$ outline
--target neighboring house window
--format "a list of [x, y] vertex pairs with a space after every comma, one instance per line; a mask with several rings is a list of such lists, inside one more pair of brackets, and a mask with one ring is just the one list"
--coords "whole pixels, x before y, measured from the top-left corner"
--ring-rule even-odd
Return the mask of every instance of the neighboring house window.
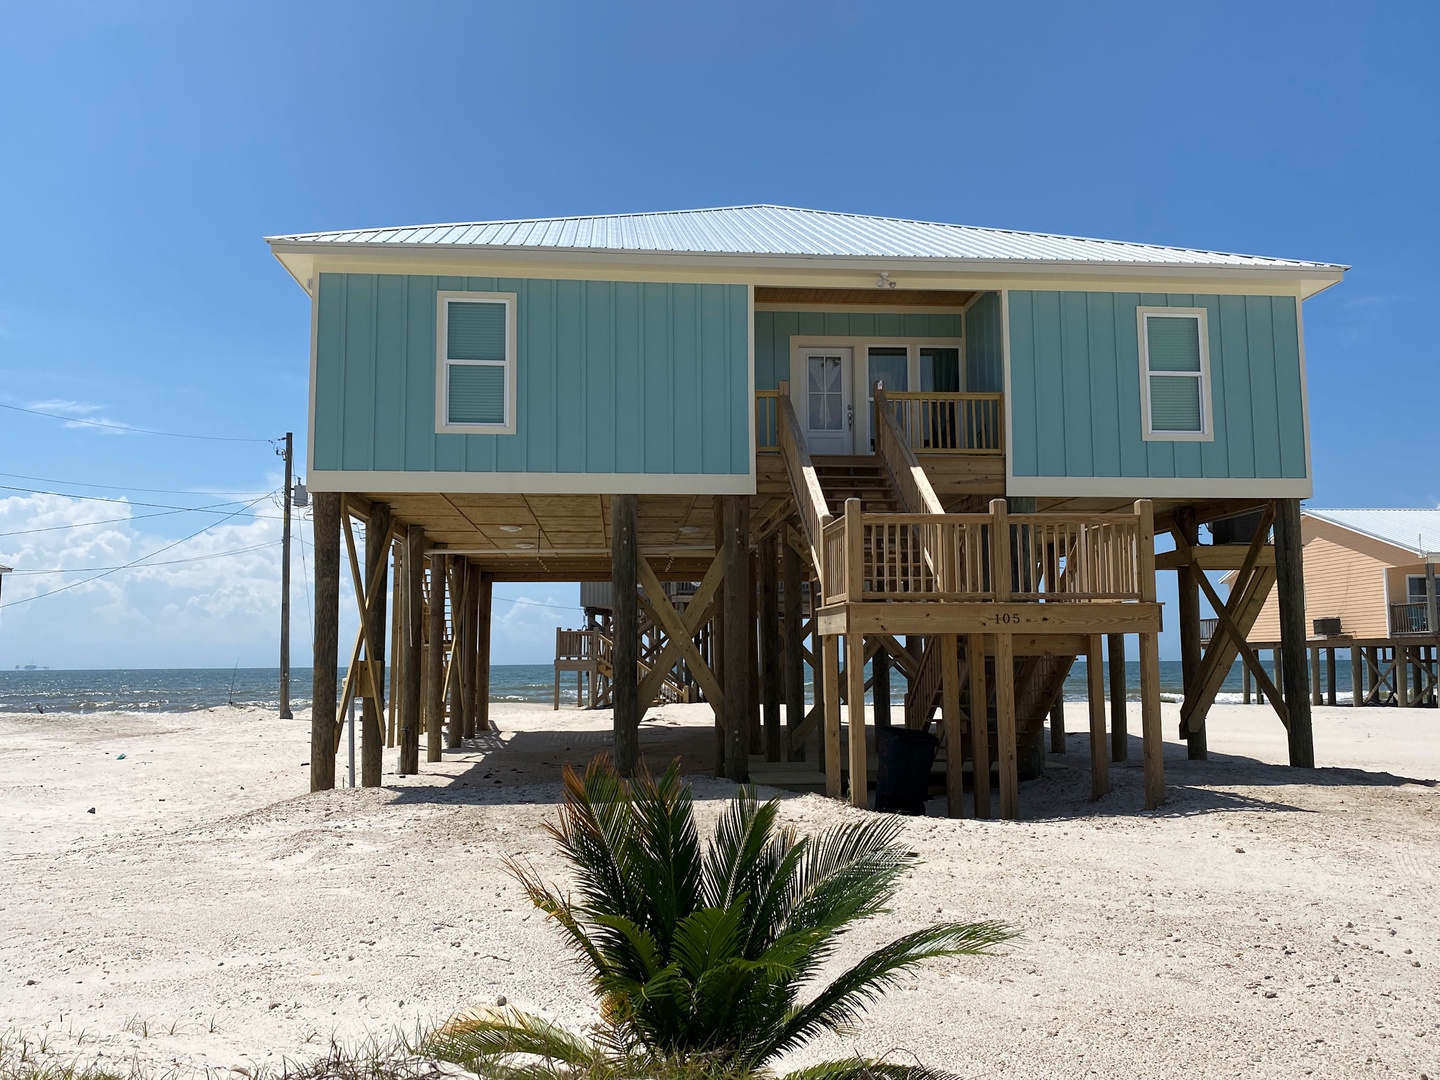
[[1407, 575], [1407, 583], [1408, 603], [1415, 604], [1425, 604], [1428, 599], [1427, 578], [1423, 575]]
[[439, 293], [437, 336], [437, 430], [448, 432], [506, 434], [515, 431], [516, 350], [515, 345], [515, 293]]
[[1207, 329], [1205, 309], [1143, 308], [1139, 310], [1139, 334], [1145, 438], [1157, 440], [1206, 440], [1214, 438], [1211, 418]]

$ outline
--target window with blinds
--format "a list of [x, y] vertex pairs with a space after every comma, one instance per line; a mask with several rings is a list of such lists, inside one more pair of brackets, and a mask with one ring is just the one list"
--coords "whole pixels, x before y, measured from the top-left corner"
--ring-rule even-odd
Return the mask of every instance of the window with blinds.
[[1140, 344], [1145, 431], [1146, 439], [1208, 439], [1213, 437], [1210, 425], [1210, 404], [1206, 312], [1202, 309], [1140, 309]]
[[513, 294], [452, 293], [440, 295], [438, 338], [439, 368], [438, 429], [477, 433], [508, 433], [514, 431], [514, 398], [515, 386]]

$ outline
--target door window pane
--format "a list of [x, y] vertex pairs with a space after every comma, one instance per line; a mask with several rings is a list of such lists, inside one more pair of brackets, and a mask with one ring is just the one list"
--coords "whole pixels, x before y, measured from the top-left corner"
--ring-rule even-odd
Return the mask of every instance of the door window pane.
[[842, 430], [844, 425], [844, 401], [842, 363], [840, 356], [809, 356], [808, 361], [808, 426], [811, 431], [833, 431]]

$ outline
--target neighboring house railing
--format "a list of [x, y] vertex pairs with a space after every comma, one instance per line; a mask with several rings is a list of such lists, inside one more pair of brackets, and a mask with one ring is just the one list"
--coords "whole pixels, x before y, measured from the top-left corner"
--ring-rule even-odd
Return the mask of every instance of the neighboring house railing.
[[599, 659], [601, 634], [598, 630], [568, 629], [556, 628], [555, 661], [590, 661]]
[[1202, 618], [1200, 621], [1200, 636], [1202, 645], [1209, 643], [1218, 631], [1219, 627], [1219, 618]]
[[886, 397], [915, 454], [945, 454], [998, 455], [1004, 453], [1003, 394], [996, 393], [887, 392]]
[[1390, 623], [1391, 633], [1397, 635], [1431, 633], [1426, 602], [1421, 603], [1390, 604]]

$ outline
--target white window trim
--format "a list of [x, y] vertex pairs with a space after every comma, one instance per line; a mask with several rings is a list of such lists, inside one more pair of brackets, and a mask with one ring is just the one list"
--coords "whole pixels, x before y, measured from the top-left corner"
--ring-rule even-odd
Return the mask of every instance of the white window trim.
[[[436, 429], [438, 433], [477, 434], [514, 434], [516, 429], [517, 361], [516, 293], [442, 291], [437, 293], [436, 352], [437, 391], [436, 396]], [[449, 384], [448, 368], [453, 365], [498, 366], [494, 361], [450, 360], [448, 356], [448, 305], [453, 302], [479, 302], [500, 303], [505, 306], [506, 331], [505, 366], [505, 419], [501, 424], [458, 424], [449, 422], [448, 397]]]
[[[1202, 308], [1158, 307], [1139, 307], [1137, 311], [1137, 323], [1142, 412], [1142, 434], [1145, 441], [1183, 442], [1188, 441], [1214, 441], [1212, 390], [1208, 344], [1208, 311]], [[1200, 392], [1201, 430], [1194, 432], [1157, 431], [1152, 427], [1150, 394], [1150, 378], [1152, 374], [1149, 368], [1147, 319], [1152, 316], [1163, 317], [1189, 317], [1197, 320], [1200, 360]], [[1156, 372], [1156, 375], [1171, 377], [1194, 377], [1179, 373]]]

